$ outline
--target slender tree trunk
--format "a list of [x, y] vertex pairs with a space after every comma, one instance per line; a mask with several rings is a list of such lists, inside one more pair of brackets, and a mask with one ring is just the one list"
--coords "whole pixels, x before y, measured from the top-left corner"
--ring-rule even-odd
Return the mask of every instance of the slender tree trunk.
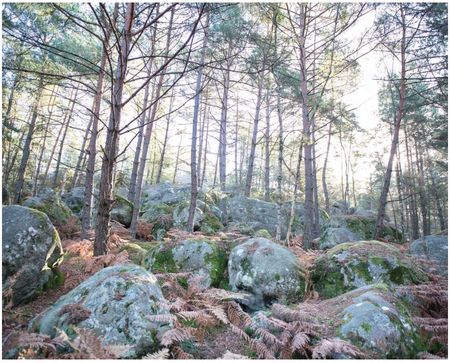
[[99, 201], [96, 224], [94, 247], [94, 256], [104, 255], [107, 251], [107, 242], [109, 238], [110, 216], [113, 200], [112, 196], [113, 184], [113, 176], [114, 166], [116, 162], [117, 148], [117, 144], [119, 136], [122, 105], [122, 96], [127, 68], [128, 58], [132, 33], [132, 27], [134, 15], [134, 3], [128, 3], [126, 9], [125, 22], [123, 32], [120, 38], [120, 52], [118, 58], [117, 66], [114, 78], [111, 99], [111, 110], [105, 146], [103, 154], [99, 192]]
[[429, 153], [428, 148], [427, 150], [427, 169], [428, 167], [431, 183], [431, 190], [433, 197], [435, 200], [438, 217], [440, 227], [441, 231], [443, 231], [447, 229], [447, 219], [445, 215], [444, 214], [444, 208], [442, 208], [442, 206], [440, 202], [441, 199], [438, 193], [435, 177], [432, 168], [432, 162]]
[[230, 85], [230, 78], [231, 56], [232, 46], [230, 40], [228, 44], [227, 57], [227, 62], [226, 60], [227, 68], [224, 77], [224, 82], [222, 102], [221, 118], [220, 123], [219, 146], [219, 165], [220, 185], [220, 189], [224, 192], [226, 185], [226, 169], [227, 147], [227, 125], [228, 103], [228, 97]]
[[[86, 166], [85, 187], [82, 217], [81, 216], [82, 223], [81, 238], [86, 240], [88, 231], [91, 227], [91, 222], [94, 188], [94, 183], [95, 163], [97, 151], [96, 148], [96, 144], [98, 133], [98, 124], [100, 113], [106, 62], [108, 57], [108, 51], [110, 38], [112, 33], [112, 28], [107, 26], [106, 35], [104, 41], [103, 51], [100, 63], [100, 68], [97, 81], [96, 92], [93, 103], [91, 136], [89, 141], [87, 167]], [[114, 9], [113, 22], [117, 18], [118, 12], [118, 3], [116, 3]]]
[[279, 143], [278, 164], [277, 187], [277, 221], [276, 240], [281, 241], [282, 215], [282, 193], [283, 171], [284, 147], [284, 129], [282, 116], [281, 105], [281, 96], [280, 94], [281, 90], [279, 85], [277, 81], [277, 111], [279, 127]]
[[328, 160], [331, 142], [332, 128], [332, 122], [330, 121], [328, 132], [328, 138], [327, 145], [324, 162], [322, 172], [322, 185], [325, 204], [325, 209], [329, 214], [330, 210], [330, 205], [329, 196], [326, 179], [326, 175]]
[[[206, 121], [206, 132], [205, 145], [203, 155], [203, 163], [202, 172], [200, 180], [200, 188], [202, 188], [204, 184], [204, 182], [206, 175], [206, 167], [207, 159], [208, 147], [209, 129], [209, 125], [210, 123], [209, 116]], [[209, 111], [209, 106], [208, 109]]]
[[[255, 158], [258, 129], [258, 126], [260, 118], [260, 112], [262, 100], [262, 94], [264, 82], [264, 73], [265, 72], [261, 71], [259, 76], [258, 85], [258, 90], [256, 107], [254, 120], [253, 125], [253, 130], [251, 144], [250, 153], [248, 163], [247, 174], [245, 188], [245, 196], [250, 197], [252, 185], [253, 173]], [[265, 67], [265, 60], [264, 58], [262, 69], [266, 68]]]
[[75, 89], [75, 93], [73, 98], [72, 103], [67, 119], [60, 143], [56, 167], [53, 180], [53, 188], [55, 189], [57, 186], [57, 180], [59, 172], [62, 157], [65, 139], [67, 135], [68, 130], [73, 113], [74, 107], [76, 103], [78, 91], [78, 87]]
[[166, 127], [165, 129], [165, 133], [162, 150], [161, 153], [161, 157], [159, 163], [158, 171], [156, 180], [156, 184], [160, 183], [161, 176], [164, 163], [164, 160], [167, 146], [168, 136], [171, 118], [172, 109], [173, 105], [174, 97], [174, 91], [172, 88], [172, 93], [170, 101], [169, 109], [169, 113], [167, 117]]
[[194, 111], [192, 127], [191, 156], [191, 195], [188, 218], [187, 225], [187, 231], [192, 232], [194, 231], [194, 220], [197, 201], [198, 188], [197, 165], [197, 156], [196, 152], [197, 144], [197, 127], [200, 108], [201, 87], [202, 83], [204, 66], [208, 40], [209, 20], [209, 10], [208, 8], [205, 28], [205, 32], [203, 40], [200, 63], [200, 68], [198, 69], [196, 83], [196, 94], [194, 102]]
[[412, 159], [412, 155], [409, 146], [409, 140], [407, 132], [407, 124], [404, 128], [405, 138], [405, 144], [407, 156], [409, 178], [408, 187], [410, 202], [410, 208], [411, 232], [411, 236], [413, 240], [418, 239], [419, 237], [419, 221], [417, 211], [416, 195], [415, 186], [415, 174]]
[[25, 173], [28, 162], [30, 155], [30, 149], [32, 140], [34, 133], [40, 105], [43, 90], [44, 82], [43, 76], [41, 74], [39, 81], [37, 90], [37, 94], [33, 108], [32, 114], [23, 150], [21, 162], [18, 170], [17, 179], [15, 186], [15, 196], [14, 200], [16, 204], [20, 204], [22, 197], [22, 192], [24, 183]]
[[270, 201], [270, 111], [271, 113], [270, 106], [270, 98], [269, 91], [267, 91], [266, 96], [266, 117], [265, 140], [265, 152], [264, 175], [264, 197], [265, 201]]
[[390, 184], [393, 162], [397, 147], [399, 137], [399, 133], [404, 111], [404, 102], [406, 90], [406, 61], [405, 57], [406, 51], [406, 30], [405, 17], [403, 5], [400, 5], [400, 11], [402, 26], [401, 55], [400, 53], [401, 61], [401, 73], [400, 84], [399, 101], [396, 120], [389, 158], [382, 191], [380, 196], [379, 207], [377, 218], [377, 223], [374, 238], [380, 238], [380, 234], [384, 223], [387, 198]]
[[417, 163], [416, 167], [417, 167], [418, 178], [419, 192], [419, 199], [420, 207], [422, 218], [422, 230], [423, 236], [430, 235], [431, 233], [430, 226], [428, 218], [428, 212], [429, 206], [425, 191], [425, 184], [424, 177], [425, 179], [423, 164], [423, 158], [421, 157], [421, 153], [419, 153], [419, 146], [416, 139], [414, 137], [415, 146], [415, 150]]
[[181, 136], [180, 138], [177, 150], [175, 165], [174, 170], [173, 178], [172, 183], [175, 184], [176, 178], [177, 173], [178, 169], [180, 154], [182, 138]]
[[[143, 111], [139, 123], [138, 133], [138, 137], [136, 149], [134, 156], [133, 166], [131, 175], [130, 180], [130, 185], [128, 195], [128, 200], [134, 201], [136, 192], [136, 183], [139, 164], [139, 161], [141, 157], [141, 151], [143, 139], [144, 129], [145, 120], [147, 112], [146, 111], [149, 95], [150, 82], [148, 82], [145, 88], [144, 94], [143, 105]], [[157, 26], [156, 22], [153, 32], [151, 42], [151, 54], [154, 54], [156, 40]], [[151, 57], [149, 61], [148, 68], [148, 75], [150, 75], [153, 67], [153, 57]], [[158, 16], [159, 12], [159, 3], [157, 3], [156, 16]], [[153, 90], [152, 95], [153, 97]]]
[[[235, 138], [234, 143], [235, 141], [234, 150], [234, 160], [235, 184], [237, 188], [239, 183], [238, 170], [238, 145], [239, 117], [239, 96], [236, 101], [236, 110], [235, 131]], [[240, 190], [240, 185], [239, 188]]]
[[291, 205], [290, 216], [286, 237], [286, 242], [288, 246], [291, 237], [293, 222], [294, 222], [295, 212], [295, 207], [297, 200], [301, 174], [300, 172], [303, 150], [303, 139], [301, 139], [299, 149], [297, 161], [296, 171], [294, 185], [294, 192], [293, 199]]
[[72, 179], [71, 185], [71, 189], [75, 187], [77, 185], [79, 176], [82, 169], [83, 160], [85, 159], [86, 151], [86, 145], [88, 141], [92, 126], [93, 120], [93, 116], [91, 116], [90, 119], [89, 123], [84, 135], [79, 155], [78, 157], [76, 166], [74, 171], [74, 175]]
[[54, 86], [51, 93], [49, 100], [50, 108], [48, 117], [44, 132], [43, 140], [42, 141], [42, 146], [39, 155], [37, 163], [36, 171], [34, 179], [33, 189], [32, 193], [34, 197], [37, 193], [39, 176], [40, 176], [41, 167], [44, 153], [46, 149], [46, 144], [53, 111], [56, 98], [56, 86]]
[[[154, 97], [152, 99], [154, 104], [149, 111], [149, 121], [145, 130], [142, 152], [138, 170], [136, 188], [133, 204], [133, 211], [130, 229], [130, 234], [134, 239], [136, 236], [137, 221], [140, 209], [142, 189], [143, 185], [143, 179], [147, 158], [149, 146], [152, 134], [153, 126], [156, 117], [156, 113], [159, 105], [160, 95], [166, 70], [163, 70], [160, 75], [156, 87]], [[171, 38], [173, 20], [175, 11], [175, 7], [173, 7], [171, 13], [164, 54], [168, 56]]]

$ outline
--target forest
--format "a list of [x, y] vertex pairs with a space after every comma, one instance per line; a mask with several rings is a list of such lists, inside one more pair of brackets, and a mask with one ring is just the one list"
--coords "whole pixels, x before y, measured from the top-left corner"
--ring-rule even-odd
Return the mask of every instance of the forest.
[[444, 359], [448, 358], [448, 8], [447, 2], [413, 3], [264, 2], [258, 3], [143, 3], [9, 3], [2, 3], [2, 358], [9, 359]]

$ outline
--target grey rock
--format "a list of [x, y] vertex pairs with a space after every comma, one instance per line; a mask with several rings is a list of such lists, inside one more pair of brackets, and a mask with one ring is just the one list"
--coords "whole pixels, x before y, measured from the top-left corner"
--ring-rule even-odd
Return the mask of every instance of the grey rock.
[[409, 248], [409, 253], [414, 256], [421, 258], [427, 259], [433, 262], [437, 265], [437, 272], [443, 275], [448, 275], [448, 235], [429, 235], [419, 239], [412, 242]]
[[75, 187], [66, 193], [62, 195], [62, 199], [64, 202], [72, 212], [74, 214], [81, 217], [81, 213], [84, 206], [84, 202], [85, 188], [83, 187]]
[[[123, 264], [105, 268], [89, 278], [67, 294], [58, 299], [52, 306], [37, 316], [29, 325], [32, 330], [54, 337], [57, 333], [56, 327], [65, 332], [72, 339], [76, 337], [76, 333], [73, 327], [92, 329], [101, 337], [104, 345], [125, 345], [129, 348], [123, 353], [122, 358], [135, 358], [145, 353], [155, 351], [162, 334], [170, 328], [170, 324], [152, 321], [150, 316], [168, 313], [167, 303], [164, 298], [155, 276], [139, 266], [131, 264]], [[79, 321], [73, 321], [69, 313], [65, 312], [72, 304], [77, 304], [84, 310], [88, 312], [86, 319]]]
[[53, 271], [62, 260], [63, 250], [58, 234], [46, 214], [36, 210], [16, 205], [2, 207], [2, 280], [3, 284], [2, 288], [4, 293], [10, 290], [7, 294], [13, 306], [29, 301], [42, 291], [46, 285], [52, 282], [53, 277]]
[[229, 283], [232, 291], [242, 291], [251, 293], [254, 298], [250, 301], [242, 302], [252, 308], [258, 308], [274, 301], [287, 302], [297, 301], [301, 300], [304, 294], [305, 280], [303, 269], [295, 255], [286, 248], [280, 245], [276, 244], [265, 238], [251, 238], [246, 242], [233, 248], [230, 254], [228, 264]]
[[[189, 203], [179, 203], [173, 211], [173, 222], [175, 227], [180, 228], [186, 228], [188, 220], [189, 214], [189, 207], [190, 209]], [[194, 215], [194, 229], [199, 229], [202, 222], [204, 218], [204, 214], [202, 210], [198, 207], [196, 207]]]
[[410, 319], [405, 309], [402, 309], [402, 313], [398, 310], [396, 306], [402, 304], [384, 287], [382, 288], [375, 286], [367, 286], [336, 298], [343, 300], [351, 296], [350, 302], [338, 315], [342, 322], [338, 329], [337, 335], [341, 338], [350, 342], [370, 354], [369, 357], [374, 358], [415, 358], [415, 338], [417, 334], [416, 328]]
[[125, 198], [115, 194], [115, 198], [111, 212], [111, 219], [116, 221], [120, 223], [126, 227], [130, 227], [132, 217], [133, 209], [133, 204]]
[[68, 207], [62, 200], [60, 196], [50, 188], [43, 188], [38, 194], [37, 196], [26, 199], [22, 206], [31, 208], [36, 209], [46, 214], [54, 225], [59, 226], [64, 225], [72, 214], [71, 210]]
[[319, 242], [320, 249], [326, 249], [331, 248], [341, 243], [348, 242], [352, 242], [357, 241], [361, 239], [361, 237], [355, 233], [344, 227], [338, 227], [336, 228], [327, 228], [323, 234], [320, 239], [320, 244]]

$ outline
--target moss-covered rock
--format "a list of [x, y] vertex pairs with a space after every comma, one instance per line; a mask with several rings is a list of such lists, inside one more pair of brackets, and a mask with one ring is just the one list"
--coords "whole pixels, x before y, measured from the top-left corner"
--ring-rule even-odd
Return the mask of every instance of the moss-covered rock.
[[[363, 216], [359, 215], [347, 215], [339, 217], [339, 219], [344, 222], [346, 227], [351, 231], [358, 235], [364, 240], [369, 240], [373, 238], [375, 234], [376, 224], [376, 217]], [[402, 233], [393, 226], [386, 222], [385, 222], [381, 230], [380, 237], [387, 240], [397, 243], [404, 243], [404, 239]]]
[[138, 244], [129, 242], [130, 243], [125, 243], [120, 247], [120, 251], [126, 250], [128, 254], [131, 261], [136, 264], [139, 265], [142, 263], [143, 259], [145, 256], [147, 251], [139, 245]]
[[140, 218], [145, 221], [151, 223], [155, 223], [153, 222], [157, 221], [158, 217], [162, 215], [171, 215], [173, 211], [174, 207], [166, 204], [164, 203], [160, 203], [162, 204], [157, 204], [151, 205], [145, 210]]
[[91, 329], [100, 336], [104, 345], [122, 345], [127, 347], [120, 357], [125, 358], [135, 358], [158, 349], [161, 336], [166, 330], [170, 329], [170, 324], [152, 319], [152, 315], [168, 314], [167, 305], [156, 279], [153, 275], [141, 267], [131, 264], [110, 266], [100, 271], [57, 300], [52, 306], [37, 316], [30, 324], [31, 330], [54, 337], [57, 333], [57, 329], [64, 331], [72, 339], [76, 339], [77, 334], [74, 327]]
[[427, 276], [423, 271], [410, 260], [401, 253], [399, 249], [389, 244], [377, 241], [361, 241], [352, 243], [342, 243], [329, 250], [321, 257], [317, 259], [312, 269], [311, 275], [315, 290], [324, 298], [329, 298], [360, 287], [381, 282], [397, 285], [410, 284], [416, 284], [427, 281]]
[[206, 234], [211, 235], [212, 235], [222, 230], [223, 230], [224, 226], [223, 225], [220, 221], [218, 217], [210, 212], [204, 214], [204, 218], [200, 224], [200, 231]]
[[65, 193], [62, 195], [62, 199], [64, 202], [72, 212], [74, 214], [81, 217], [81, 213], [84, 206], [84, 202], [85, 188], [83, 187], [76, 187]]
[[4, 304], [10, 303], [16, 305], [27, 302], [47, 289], [59, 286], [63, 277], [56, 268], [62, 260], [63, 251], [59, 235], [46, 214], [36, 210], [16, 205], [2, 207], [2, 283], [2, 287], [5, 300]]
[[262, 237], [267, 239], [271, 239], [272, 237], [268, 231], [264, 229], [261, 229], [257, 231], [254, 234], [255, 237]]
[[229, 281], [231, 289], [235, 291], [244, 291], [250, 293], [253, 297], [247, 301], [242, 302], [252, 308], [259, 308], [274, 301], [278, 301], [288, 303], [298, 301], [303, 298], [305, 291], [305, 274], [304, 269], [295, 255], [286, 248], [267, 239], [263, 238], [251, 238], [246, 242], [233, 248], [230, 254], [228, 265]]
[[416, 354], [421, 351], [422, 345], [418, 331], [413, 322], [408, 308], [400, 299], [396, 298], [387, 285], [383, 284], [376, 284], [363, 287], [322, 302], [318, 306], [322, 318], [333, 322], [330, 328], [329, 334], [350, 342], [366, 354], [366, 358], [376, 359], [395, 358], [416, 359]]
[[320, 238], [319, 245], [320, 249], [328, 249], [333, 247], [341, 243], [357, 241], [361, 239], [360, 236], [349, 230], [348, 228], [340, 227], [335, 228], [331, 227], [326, 229]]
[[119, 195], [115, 195], [113, 204], [111, 212], [111, 220], [115, 220], [123, 225], [128, 228], [130, 226], [132, 217], [133, 209], [133, 205], [130, 201], [123, 197]]
[[161, 244], [153, 248], [146, 253], [143, 261], [145, 268], [154, 272], [192, 272], [194, 276], [201, 276], [203, 286], [225, 287], [227, 278], [226, 274], [227, 268], [228, 256], [225, 250], [221, 248], [213, 242], [206, 240], [196, 240], [189, 239], [180, 242], [178, 245], [171, 247], [165, 244]]
[[29, 198], [23, 203], [23, 206], [41, 211], [47, 215], [52, 223], [57, 226], [61, 226], [64, 225], [72, 214], [71, 210], [67, 206], [61, 199], [57, 193], [52, 190], [48, 188], [44, 188], [37, 196]]

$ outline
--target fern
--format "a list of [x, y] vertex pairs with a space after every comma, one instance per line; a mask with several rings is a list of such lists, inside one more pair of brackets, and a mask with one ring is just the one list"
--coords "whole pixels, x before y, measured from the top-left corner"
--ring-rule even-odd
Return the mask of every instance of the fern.
[[164, 348], [154, 353], [150, 353], [142, 357], [142, 359], [147, 360], [158, 360], [167, 359], [170, 357], [169, 350], [168, 348]]
[[342, 353], [351, 356], [355, 358], [364, 358], [364, 354], [360, 351], [353, 345], [347, 342], [337, 338], [331, 339], [322, 339], [318, 345], [313, 348], [312, 355], [312, 359], [325, 359], [332, 353]]
[[172, 344], [195, 338], [195, 336], [197, 332], [195, 328], [183, 327], [176, 327], [178, 328], [171, 329], [165, 332], [162, 337], [161, 340], [161, 345], [167, 347], [172, 345]]

